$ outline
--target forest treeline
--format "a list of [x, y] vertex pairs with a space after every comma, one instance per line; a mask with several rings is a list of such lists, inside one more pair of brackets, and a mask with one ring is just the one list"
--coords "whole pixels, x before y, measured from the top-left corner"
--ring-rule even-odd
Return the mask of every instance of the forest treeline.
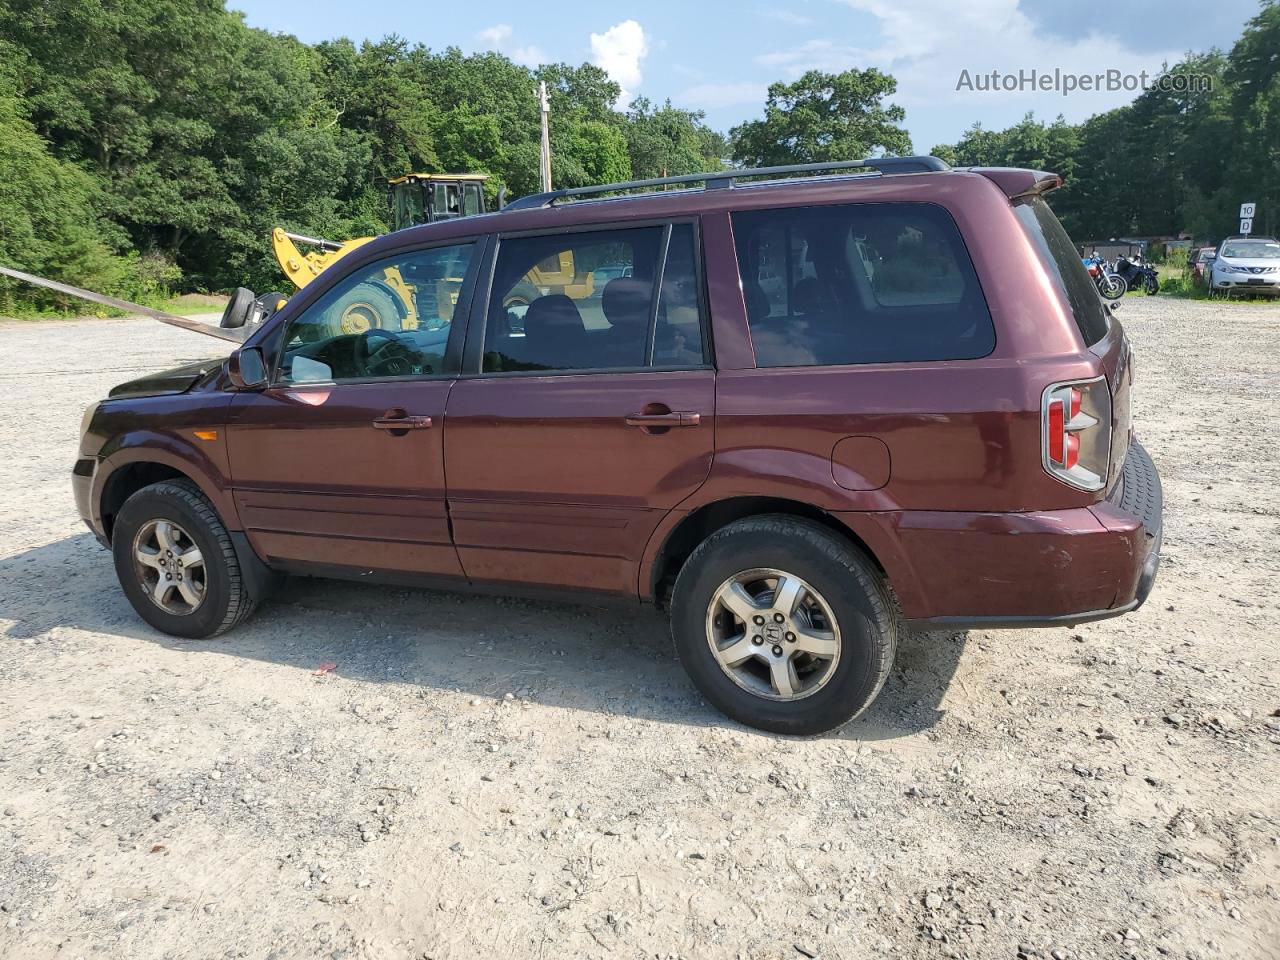
[[[878, 69], [807, 73], [794, 82], [771, 85], [760, 117], [722, 134], [708, 126], [702, 113], [642, 99], [620, 105], [620, 87], [591, 64], [522, 66], [502, 55], [417, 45], [397, 36], [357, 44], [342, 38], [315, 44], [249, 27], [219, 0], [0, 0], [0, 263], [133, 299], [148, 299], [178, 289], [277, 288], [283, 283], [268, 247], [272, 226], [338, 239], [386, 230], [386, 178], [409, 172], [488, 172], [491, 200], [503, 188], [512, 197], [537, 190], [539, 122], [534, 86], [545, 80], [551, 93], [553, 182], [567, 187], [731, 167], [910, 153], [909, 118], [892, 102], [896, 81]], [[1033, 166], [1067, 176], [1053, 203], [1075, 237], [1168, 234], [1189, 230], [1210, 239], [1230, 231], [1241, 199], [1259, 203], [1260, 226], [1277, 221], [1280, 161], [1280, 5], [1267, 0], [1230, 51], [1191, 55], [1167, 71], [1207, 74], [1214, 80], [1208, 92], [1179, 94], [1149, 90], [1127, 106], [1074, 125], [1028, 118], [1005, 131], [971, 128], [958, 143], [933, 151], [953, 163]], [[0, 314], [56, 305], [61, 301], [0, 279]]]
[[1210, 244], [1238, 230], [1239, 204], [1250, 201], [1259, 205], [1255, 233], [1280, 231], [1280, 3], [1265, 0], [1230, 50], [1191, 54], [1164, 69], [1164, 75], [1208, 77], [1207, 89], [1175, 92], [1173, 88], [1198, 84], [1153, 83], [1130, 104], [1073, 125], [1060, 120], [1047, 123], [1028, 115], [1022, 122], [1000, 132], [973, 126], [957, 144], [934, 147], [934, 153], [953, 164], [1022, 166], [1053, 171], [1065, 177], [1065, 186], [1051, 196], [1051, 203], [1073, 238], [1080, 241], [1128, 236], [1170, 236], [1185, 232]]

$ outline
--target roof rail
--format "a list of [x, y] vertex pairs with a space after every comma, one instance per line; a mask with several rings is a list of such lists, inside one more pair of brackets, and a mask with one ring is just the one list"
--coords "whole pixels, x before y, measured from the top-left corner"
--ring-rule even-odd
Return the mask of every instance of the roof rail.
[[757, 168], [749, 168], [675, 176], [583, 187], [569, 188], [525, 196], [508, 203], [503, 210], [529, 209], [546, 207], [564, 199], [643, 188], [683, 184], [704, 183], [704, 189], [733, 188], [737, 179], [800, 173], [815, 173], [860, 168], [877, 170], [883, 173], [914, 173], [947, 171], [951, 168], [944, 161], [931, 156], [873, 158], [851, 161], [810, 163]]

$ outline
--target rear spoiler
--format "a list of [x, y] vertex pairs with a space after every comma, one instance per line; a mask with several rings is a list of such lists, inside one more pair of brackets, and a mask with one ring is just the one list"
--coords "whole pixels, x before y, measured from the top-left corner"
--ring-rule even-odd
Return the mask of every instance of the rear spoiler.
[[968, 167], [967, 171], [983, 175], [992, 181], [1012, 200], [1044, 195], [1061, 186], [1063, 181], [1059, 175], [1049, 172], [1010, 167]]

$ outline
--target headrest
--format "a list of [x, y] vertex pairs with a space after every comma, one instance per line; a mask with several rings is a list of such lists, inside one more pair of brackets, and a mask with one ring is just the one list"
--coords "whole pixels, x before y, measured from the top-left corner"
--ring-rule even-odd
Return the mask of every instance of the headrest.
[[652, 293], [652, 282], [632, 277], [619, 277], [607, 282], [602, 295], [602, 308], [608, 322], [615, 327], [620, 326], [643, 325], [647, 327]]
[[586, 332], [579, 310], [572, 299], [563, 294], [552, 294], [537, 298], [529, 305], [524, 318], [524, 325], [527, 336], [537, 337], [543, 334], [573, 332]]

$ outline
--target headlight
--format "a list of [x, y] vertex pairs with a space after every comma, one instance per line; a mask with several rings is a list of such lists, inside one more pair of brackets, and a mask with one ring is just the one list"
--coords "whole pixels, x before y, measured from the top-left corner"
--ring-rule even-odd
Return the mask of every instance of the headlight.
[[1235, 265], [1227, 265], [1227, 269], [1231, 272], [1245, 274], [1249, 273], [1249, 268]]
[[93, 418], [100, 404], [100, 400], [91, 404], [85, 409], [80, 426], [80, 436], [82, 437], [87, 433]]

